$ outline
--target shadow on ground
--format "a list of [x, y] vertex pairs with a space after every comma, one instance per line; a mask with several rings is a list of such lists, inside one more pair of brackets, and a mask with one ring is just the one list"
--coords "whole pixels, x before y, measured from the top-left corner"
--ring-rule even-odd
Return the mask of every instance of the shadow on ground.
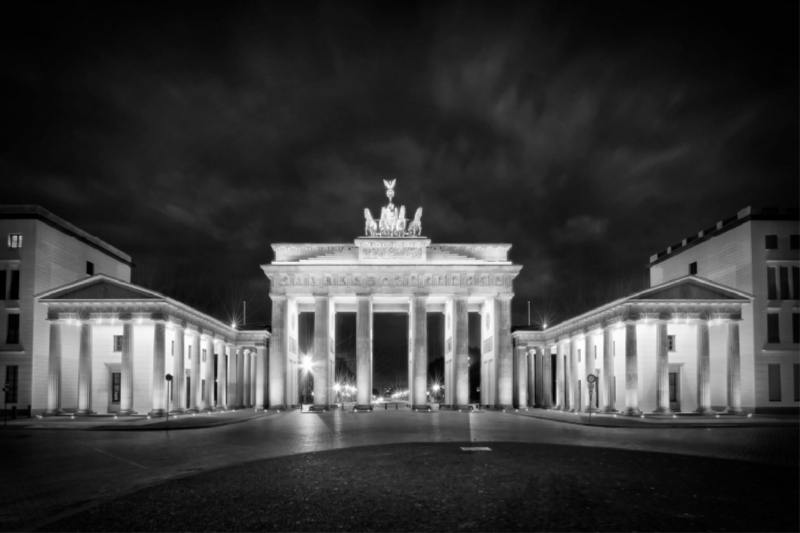
[[[645, 452], [538, 444], [492, 443], [446, 443], [364, 447], [263, 460], [174, 480], [99, 505], [40, 528], [47, 531], [547, 531], [799, 531], [798, 470], [734, 461]], [[462, 447], [488, 446], [492, 451], [462, 451]]]

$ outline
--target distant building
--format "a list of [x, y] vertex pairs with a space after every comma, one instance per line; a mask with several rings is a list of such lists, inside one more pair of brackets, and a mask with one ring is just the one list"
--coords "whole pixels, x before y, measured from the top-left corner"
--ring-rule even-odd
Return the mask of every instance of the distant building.
[[800, 230], [798, 208], [770, 208], [746, 207], [735, 215], [689, 237], [650, 258], [649, 264], [651, 285], [658, 285], [686, 275], [695, 275], [754, 295], [753, 304], [745, 308], [741, 330], [741, 348], [744, 366], [742, 370], [744, 404], [754, 406], [757, 413], [797, 411], [800, 404]]

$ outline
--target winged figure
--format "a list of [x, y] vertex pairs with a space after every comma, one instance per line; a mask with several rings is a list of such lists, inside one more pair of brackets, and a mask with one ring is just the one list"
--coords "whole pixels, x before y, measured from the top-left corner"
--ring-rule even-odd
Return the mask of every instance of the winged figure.
[[383, 180], [385, 185], [387, 189], [393, 189], [395, 185], [396, 181], [396, 179], [390, 181], [386, 180]]

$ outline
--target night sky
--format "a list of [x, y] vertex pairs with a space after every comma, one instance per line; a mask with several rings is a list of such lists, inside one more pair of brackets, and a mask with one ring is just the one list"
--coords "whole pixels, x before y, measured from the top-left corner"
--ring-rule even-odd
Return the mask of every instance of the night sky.
[[0, 204], [37, 204], [134, 256], [133, 281], [164, 292], [223, 319], [241, 313], [241, 300], [248, 300], [248, 322], [269, 321], [268, 282], [258, 265], [272, 261], [271, 242], [350, 242], [363, 232], [363, 208], [378, 212], [386, 202], [382, 179], [397, 179], [395, 204], [423, 208], [423, 234], [438, 243], [504, 242], [513, 244], [511, 259], [524, 267], [515, 284], [515, 323], [526, 323], [526, 301], [531, 300], [535, 322], [547, 315], [551, 323], [647, 286], [647, 257], [749, 205], [798, 205], [798, 6], [796, 2], [746, 4], [711, 2], [525, 2], [519, 3], [345, 2], [177, 3], [20, 3], [4, 9], [1, 85]]

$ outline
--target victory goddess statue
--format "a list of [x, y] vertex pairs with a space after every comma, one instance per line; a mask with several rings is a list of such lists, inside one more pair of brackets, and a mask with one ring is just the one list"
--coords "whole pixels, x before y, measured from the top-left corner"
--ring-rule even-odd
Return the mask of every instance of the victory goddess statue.
[[383, 180], [387, 189], [386, 194], [389, 199], [389, 204], [381, 208], [381, 218], [377, 221], [373, 219], [369, 209], [365, 209], [365, 235], [372, 237], [417, 237], [421, 236], [421, 222], [422, 208], [417, 209], [414, 219], [407, 232], [406, 227], [408, 219], [405, 218], [405, 206], [401, 206], [399, 209], [393, 204], [394, 188], [396, 180]]

